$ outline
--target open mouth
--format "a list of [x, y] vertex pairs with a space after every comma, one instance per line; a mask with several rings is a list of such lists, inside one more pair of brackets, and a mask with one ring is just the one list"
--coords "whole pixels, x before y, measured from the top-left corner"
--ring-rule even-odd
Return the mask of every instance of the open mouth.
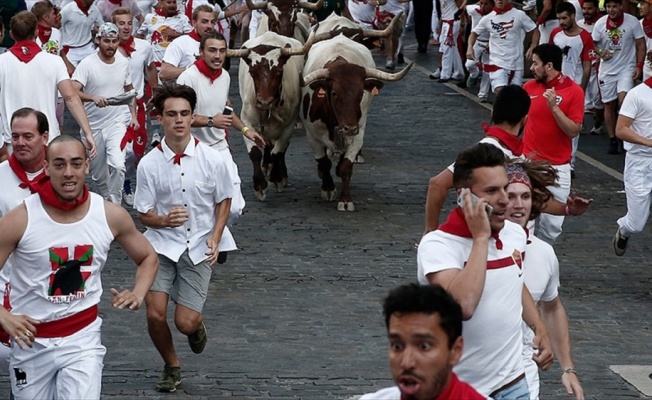
[[401, 377], [398, 382], [399, 389], [403, 395], [412, 396], [416, 395], [420, 388], [420, 384], [418, 380], [412, 377]]

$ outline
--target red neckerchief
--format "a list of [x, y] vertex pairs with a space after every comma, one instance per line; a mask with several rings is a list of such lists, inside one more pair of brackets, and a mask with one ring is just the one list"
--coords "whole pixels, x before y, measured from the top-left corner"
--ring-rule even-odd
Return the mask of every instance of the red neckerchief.
[[553, 88], [557, 91], [571, 86], [572, 84], [572, 80], [566, 76], [561, 73], [545, 83], [544, 86], [547, 90]]
[[165, 13], [160, 9], [159, 8], [155, 8], [154, 10], [156, 14], [165, 18], [172, 17], [178, 14], [178, 10], [175, 14], [169, 15]]
[[624, 12], [620, 12], [622, 14], [615, 19], [610, 18], [612, 17], [608, 17], [606, 23], [606, 27], [608, 30], [612, 30], [616, 29], [623, 24], [624, 18]]
[[85, 203], [89, 197], [89, 193], [88, 188], [84, 183], [83, 190], [81, 197], [77, 199], [70, 203], [66, 202], [67, 203], [62, 202], [57, 196], [53, 188], [50, 180], [46, 180], [39, 188], [38, 195], [43, 203], [60, 210], [66, 211], [70, 211]]
[[188, 0], [187, 5], [186, 3], [185, 14], [191, 22], [192, 21], [193, 5], [193, 0]]
[[129, 37], [130, 38], [123, 42], [122, 41], [118, 44], [124, 51], [126, 55], [126, 57], [131, 57], [131, 54], [136, 50], [134, 44], [135, 41], [133, 36], [129, 36]]
[[117, 5], [120, 7], [122, 7], [122, 0], [109, 0], [110, 3]]
[[514, 7], [510, 4], [508, 4], [502, 9], [497, 8], [499, 7], [493, 7], [493, 11], [495, 11], [497, 15], [503, 14], [511, 10]]
[[[187, 155], [184, 153], [175, 153], [173, 160], [173, 164], [180, 165], [181, 158], [185, 157]], [[157, 149], [163, 152], [162, 144], [160, 142], [157, 146]], [[195, 140], [195, 145], [196, 147], [199, 142], [199, 141], [196, 137]]]
[[199, 35], [196, 30], [193, 29], [188, 35], [190, 37], [196, 41], [199, 42], [201, 41], [201, 37]]
[[645, 18], [642, 20], [642, 24], [645, 35], [649, 38], [652, 38], [652, 16]]
[[[472, 235], [469, 229], [463, 213], [461, 207], [456, 207], [449, 215], [445, 223], [439, 226], [438, 230], [457, 236], [468, 238], [472, 238]], [[497, 249], [502, 251], [503, 245], [499, 237], [499, 232], [493, 231], [492, 229], [491, 237], [495, 239]]]
[[29, 62], [42, 50], [40, 46], [35, 42], [31, 40], [17, 41], [9, 50], [21, 61], [25, 63]]
[[483, 122], [482, 127], [487, 137], [492, 137], [500, 141], [507, 149], [511, 151], [513, 155], [518, 156], [522, 156], [522, 141], [516, 136], [496, 126], [489, 126]]
[[213, 83], [216, 79], [220, 77], [222, 73], [222, 68], [221, 68], [214, 72], [211, 71], [206, 63], [203, 58], [199, 58], [194, 64], [195, 64], [200, 73], [210, 79], [210, 83]]
[[644, 82], [648, 87], [652, 88], [652, 77], [649, 78], [644, 81]]
[[37, 26], [38, 28], [38, 32], [37, 30], [38, 37], [42, 44], [46, 44], [49, 40], [51, 36], [52, 30], [52, 28], [50, 27], [45, 26], [39, 23]]
[[20, 163], [16, 158], [14, 154], [11, 154], [8, 159], [9, 165], [13, 172], [20, 181], [19, 187], [23, 189], [28, 188], [31, 193], [35, 193], [39, 191], [40, 185], [49, 179], [44, 170], [31, 180], [29, 180], [26, 172], [23, 167]]
[[83, 3], [83, 0], [74, 0], [80, 10], [87, 16], [89, 15], [89, 9], [90, 7]]
[[595, 22], [602, 17], [602, 14], [599, 12], [597, 12], [593, 17], [591, 20], [584, 18], [584, 23], [589, 26], [595, 24]]

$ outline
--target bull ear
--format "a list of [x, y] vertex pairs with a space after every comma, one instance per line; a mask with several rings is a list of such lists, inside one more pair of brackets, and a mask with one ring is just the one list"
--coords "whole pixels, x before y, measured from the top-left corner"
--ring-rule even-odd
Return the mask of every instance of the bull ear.
[[368, 91], [375, 95], [383, 88], [384, 84], [384, 82], [374, 78], [367, 78], [364, 82], [364, 90]]
[[324, 94], [324, 96], [329, 89], [328, 79], [316, 79], [311, 82], [308, 86], [316, 93], [317, 93], [319, 98], [323, 96], [319, 96], [320, 94]]

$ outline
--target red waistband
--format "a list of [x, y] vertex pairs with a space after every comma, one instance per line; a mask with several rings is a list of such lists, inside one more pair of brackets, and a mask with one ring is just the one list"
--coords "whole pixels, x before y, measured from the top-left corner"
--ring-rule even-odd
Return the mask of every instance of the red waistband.
[[69, 336], [81, 330], [89, 325], [98, 318], [98, 306], [95, 305], [85, 310], [61, 319], [42, 323], [36, 325], [36, 332], [35, 337], [40, 338], [56, 338]]

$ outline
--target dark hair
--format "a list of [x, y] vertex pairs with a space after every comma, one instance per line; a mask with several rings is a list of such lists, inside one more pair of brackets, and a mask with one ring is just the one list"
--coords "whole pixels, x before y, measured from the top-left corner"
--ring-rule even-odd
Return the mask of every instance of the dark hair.
[[559, 14], [565, 12], [567, 12], [570, 17], [570, 15], [574, 15], [576, 14], [576, 10], [575, 6], [571, 3], [564, 1], [558, 4], [556, 8], [556, 13]]
[[383, 306], [383, 313], [385, 318], [386, 326], [388, 330], [391, 316], [396, 314], [400, 315], [416, 313], [433, 314], [439, 314], [441, 327], [445, 331], [448, 337], [448, 347], [451, 348], [455, 342], [462, 334], [462, 313], [461, 306], [440, 285], [430, 285], [424, 286], [413, 283], [400, 286], [390, 291], [389, 295], [384, 299]]
[[532, 53], [537, 55], [541, 61], [543, 65], [550, 63], [552, 63], [553, 68], [557, 71], [561, 71], [562, 65], [563, 56], [561, 48], [554, 44], [550, 43], [545, 43], [537, 46], [533, 49]]
[[31, 115], [35, 115], [37, 122], [37, 127], [38, 131], [41, 135], [49, 131], [49, 123], [46, 116], [43, 112], [26, 107], [16, 110], [12, 115], [10, 121], [10, 125], [13, 124], [14, 118], [25, 118]]
[[484, 143], [478, 143], [460, 152], [456, 158], [453, 176], [454, 188], [471, 187], [473, 179], [473, 172], [476, 168], [503, 166], [505, 162], [505, 155], [499, 148], [493, 145]]
[[35, 15], [29, 11], [22, 11], [12, 17], [10, 21], [10, 31], [15, 41], [32, 40], [36, 32], [38, 22]]
[[205, 43], [210, 39], [215, 39], [220, 41], [224, 41], [226, 44], [226, 40], [224, 36], [220, 32], [216, 31], [209, 30], [204, 33], [201, 38], [200, 42], [199, 49], [202, 50], [205, 48]]
[[528, 114], [531, 102], [528, 94], [523, 88], [517, 85], [510, 84], [503, 87], [498, 93], [495, 98], [492, 114], [492, 122], [495, 124], [507, 123], [511, 126], [515, 126]]
[[605, 0], [604, 3], [605, 7], [608, 3], [616, 3], [622, 6], [622, 0]]
[[529, 178], [531, 183], [532, 205], [529, 219], [534, 221], [541, 213], [541, 207], [553, 196], [548, 187], [555, 186], [559, 186], [557, 182], [558, 172], [548, 162], [544, 161], [514, 159], [509, 161], [510, 164], [517, 164], [521, 166]]
[[584, 3], [592, 3], [598, 10], [599, 8], [599, 0], [585, 0]]
[[54, 10], [54, 5], [48, 0], [40, 0], [42, 1], [37, 1], [32, 7], [31, 11], [39, 21], [41, 19], [45, 16], [52, 10]]
[[214, 12], [213, 8], [207, 4], [202, 4], [194, 9], [192, 13], [192, 19], [193, 21], [197, 21], [200, 12], [207, 12], [213, 14]]
[[47, 147], [46, 156], [47, 160], [49, 160], [49, 156], [52, 148], [58, 143], [73, 142], [77, 143], [84, 149], [83, 153], [84, 155], [84, 159], [87, 159], [88, 157], [84, 143], [80, 139], [79, 137], [67, 134], [61, 134], [55, 138], [49, 143]]
[[192, 112], [194, 112], [197, 101], [197, 96], [195, 91], [190, 87], [185, 85], [171, 84], [164, 84], [159, 86], [155, 89], [155, 93], [152, 99], [152, 103], [158, 112], [162, 114], [164, 110], [164, 104], [167, 99], [172, 98], [183, 98], [189, 102]]

